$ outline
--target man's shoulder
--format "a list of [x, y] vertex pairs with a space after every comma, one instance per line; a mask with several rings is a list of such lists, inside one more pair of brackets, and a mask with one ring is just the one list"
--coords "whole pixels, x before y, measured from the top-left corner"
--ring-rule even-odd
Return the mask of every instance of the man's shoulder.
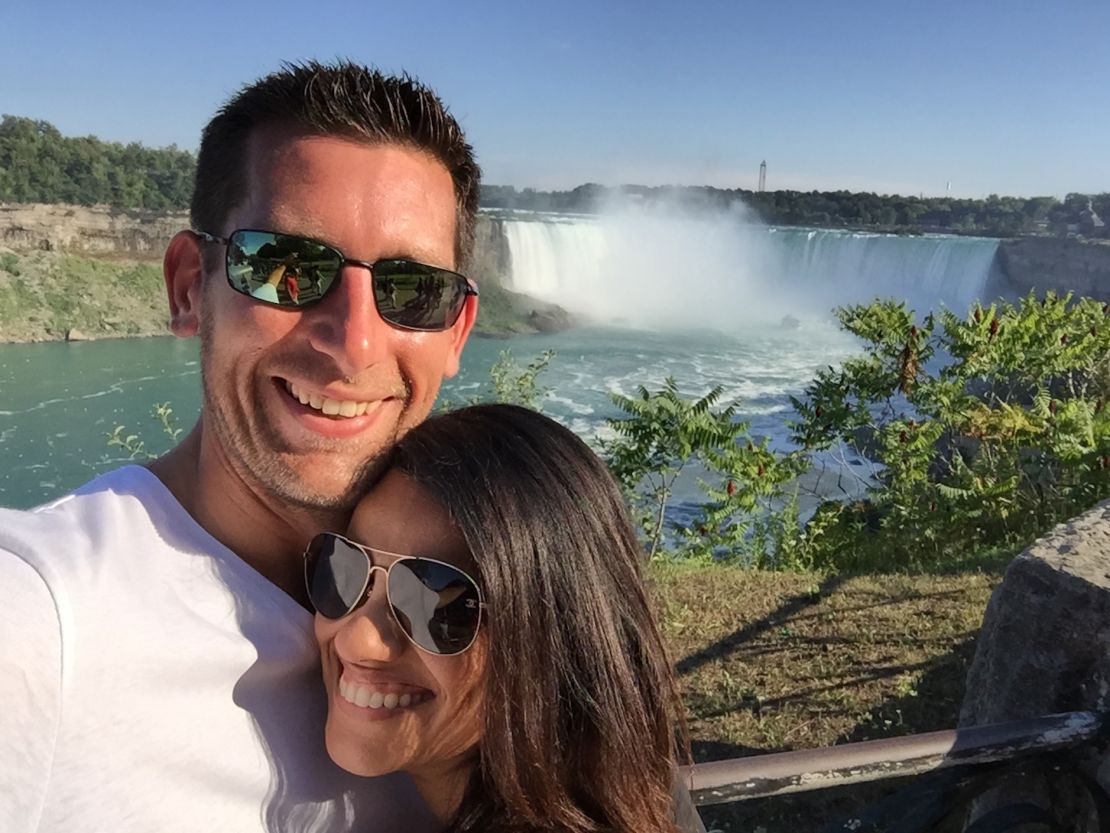
[[8, 553], [37, 566], [41, 557], [49, 555], [51, 562], [58, 563], [60, 551], [73, 556], [103, 549], [106, 545], [157, 525], [154, 517], [167, 514], [176, 503], [165, 488], [150, 471], [139, 466], [126, 466], [97, 477], [64, 497], [28, 510], [0, 509], [0, 554]]

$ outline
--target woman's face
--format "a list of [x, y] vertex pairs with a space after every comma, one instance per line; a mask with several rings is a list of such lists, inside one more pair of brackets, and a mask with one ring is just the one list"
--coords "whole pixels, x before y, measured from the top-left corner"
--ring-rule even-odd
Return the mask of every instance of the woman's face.
[[[480, 630], [476, 644], [460, 655], [436, 656], [419, 649], [402, 632], [389, 612], [383, 573], [375, 572], [373, 587], [365, 604], [341, 620], [329, 620], [317, 614], [314, 633], [320, 646], [329, 705], [326, 729], [327, 752], [340, 766], [361, 776], [375, 776], [403, 769], [414, 775], [430, 775], [455, 769], [474, 750], [480, 738], [482, 707], [482, 681], [486, 643]], [[442, 507], [405, 476], [391, 470], [357, 506], [346, 536], [366, 546], [400, 554], [425, 556], [455, 565], [474, 576], [473, 562], [463, 540]], [[375, 563], [387, 568], [396, 558], [374, 553]]]

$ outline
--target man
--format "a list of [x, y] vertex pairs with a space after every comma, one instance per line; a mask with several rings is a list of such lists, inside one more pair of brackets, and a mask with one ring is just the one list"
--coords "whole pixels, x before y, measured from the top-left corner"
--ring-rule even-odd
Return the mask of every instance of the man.
[[[310, 64], [284, 69], [241, 91], [206, 127], [200, 148], [190, 230], [175, 236], [163, 260], [173, 331], [178, 337], [200, 336], [204, 404], [197, 425], [182, 443], [147, 468], [128, 467], [94, 480], [70, 496], [31, 512], [0, 511], [0, 750], [0, 831], [82, 831], [315, 830], [421, 831], [433, 822], [403, 776], [362, 781], [339, 771], [322, 752], [323, 701], [299, 556], [318, 530], [339, 530], [394, 442], [429, 413], [443, 378], [454, 374], [477, 311], [475, 290], [457, 273], [471, 252], [480, 173], [458, 125], [431, 91], [406, 78], [387, 77], [359, 66]], [[258, 254], [265, 244], [296, 252], [320, 277], [320, 292], [298, 304], [249, 297], [279, 263]], [[376, 280], [414, 281], [412, 273], [435, 284], [441, 304], [414, 314], [390, 306]]]

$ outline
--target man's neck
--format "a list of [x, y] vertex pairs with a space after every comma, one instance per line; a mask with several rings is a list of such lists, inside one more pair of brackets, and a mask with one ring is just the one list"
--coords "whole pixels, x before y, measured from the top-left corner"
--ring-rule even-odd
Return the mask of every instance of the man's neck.
[[262, 575], [307, 608], [301, 556], [310, 538], [322, 530], [342, 531], [346, 526], [346, 516], [341, 513], [330, 514], [282, 504], [245, 481], [225, 457], [204, 440], [203, 418], [177, 447], [149, 464], [149, 468], [163, 483], [190, 516], [204, 529]]

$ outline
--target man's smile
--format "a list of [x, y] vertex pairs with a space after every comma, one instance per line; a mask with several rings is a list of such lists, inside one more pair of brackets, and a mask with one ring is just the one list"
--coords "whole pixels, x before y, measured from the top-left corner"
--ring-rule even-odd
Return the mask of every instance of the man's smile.
[[348, 418], [362, 416], [368, 413], [372, 413], [381, 405], [384, 400], [380, 399], [365, 401], [331, 398], [315, 392], [311, 392], [286, 379], [285, 386], [287, 391], [302, 404], [331, 417]]

